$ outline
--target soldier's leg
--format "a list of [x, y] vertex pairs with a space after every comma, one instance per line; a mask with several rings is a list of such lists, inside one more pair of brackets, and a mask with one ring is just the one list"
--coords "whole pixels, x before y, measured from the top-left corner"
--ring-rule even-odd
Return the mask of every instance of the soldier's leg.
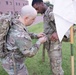
[[2, 65], [4, 69], [8, 74], [9, 75], [14, 75], [14, 71], [13, 67], [12, 62], [9, 58], [10, 57], [5, 57], [7, 58], [2, 59], [1, 63], [2, 61]]
[[[16, 70], [17, 74], [18, 75], [29, 75], [27, 70], [26, 66], [21, 64], [20, 66], [16, 66], [17, 68], [17, 72]], [[11, 75], [15, 75], [14, 70], [14, 68], [13, 68], [7, 64], [3, 64], [3, 67], [8, 74]]]
[[27, 66], [23, 66], [18, 72], [18, 75], [29, 75], [28, 72], [27, 68], [25, 67]]
[[[4, 58], [6, 59], [2, 59], [2, 65], [5, 71], [10, 75], [15, 75], [14, 67], [12, 59], [11, 59], [8, 57]], [[24, 63], [22, 62], [24, 61], [16, 61], [16, 74], [19, 75], [28, 75], [28, 72], [26, 67]]]
[[52, 70], [53, 75], [64, 75], [64, 72], [62, 68], [62, 51], [61, 44], [58, 42], [54, 43], [51, 44], [51, 48], [52, 49], [48, 50], [48, 54], [50, 59], [50, 63]]

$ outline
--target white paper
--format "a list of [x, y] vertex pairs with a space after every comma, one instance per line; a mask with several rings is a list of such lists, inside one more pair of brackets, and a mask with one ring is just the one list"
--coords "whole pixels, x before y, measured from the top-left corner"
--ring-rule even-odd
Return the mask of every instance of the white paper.
[[74, 10], [75, 8], [75, 14], [76, 12], [76, 0], [73, 0]]
[[76, 24], [76, 0], [55, 0], [54, 3], [54, 7], [53, 11], [55, 19], [56, 26], [59, 39], [61, 41], [63, 37], [70, 27], [74, 24]]
[[55, 17], [55, 19], [57, 31], [58, 36], [60, 41], [62, 41], [63, 37], [69, 29], [73, 24], [74, 23], [69, 22], [66, 20], [65, 20], [62, 18], [56, 15], [54, 15]]

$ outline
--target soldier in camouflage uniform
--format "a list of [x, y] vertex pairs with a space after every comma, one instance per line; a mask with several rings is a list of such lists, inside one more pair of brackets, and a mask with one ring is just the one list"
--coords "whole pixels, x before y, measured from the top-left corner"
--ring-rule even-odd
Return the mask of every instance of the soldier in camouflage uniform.
[[55, 22], [54, 17], [52, 13], [49, 13], [53, 11], [53, 6], [47, 7], [43, 2], [43, 0], [33, 0], [32, 2], [32, 6], [38, 11], [36, 12], [43, 14], [44, 29], [44, 33], [45, 33], [49, 41], [45, 43], [45, 46], [47, 50], [50, 62], [50, 64], [52, 71], [52, 75], [64, 75], [64, 72], [62, 68], [62, 46], [61, 42], [59, 42], [56, 30]]
[[[31, 57], [35, 55], [39, 49], [40, 45], [46, 41], [46, 37], [45, 36], [43, 37], [42, 38], [43, 34], [35, 35], [37, 34], [30, 33], [28, 32], [26, 26], [31, 25], [33, 22], [37, 14], [36, 10], [31, 6], [27, 5], [27, 6], [22, 7], [21, 12], [21, 17], [20, 15], [19, 19], [17, 19], [13, 20], [13, 24], [10, 29], [7, 36], [7, 47], [8, 53], [6, 57], [2, 59], [2, 65], [6, 72], [10, 75], [28, 75], [28, 72], [26, 67], [24, 63], [26, 57]], [[39, 38], [37, 42], [32, 47], [32, 42], [31, 38]]]

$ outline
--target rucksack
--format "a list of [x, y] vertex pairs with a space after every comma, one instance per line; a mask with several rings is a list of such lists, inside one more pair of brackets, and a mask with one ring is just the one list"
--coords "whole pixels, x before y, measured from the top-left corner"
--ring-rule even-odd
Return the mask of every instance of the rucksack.
[[2, 58], [6, 56], [7, 52], [6, 43], [6, 38], [8, 37], [6, 37], [9, 30], [11, 18], [11, 14], [4, 14], [0, 16], [0, 58]]

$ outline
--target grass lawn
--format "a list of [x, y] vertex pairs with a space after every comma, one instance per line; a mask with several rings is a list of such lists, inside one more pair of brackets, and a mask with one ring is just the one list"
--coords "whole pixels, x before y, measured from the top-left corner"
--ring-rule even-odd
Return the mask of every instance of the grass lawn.
[[[46, 50], [45, 62], [42, 62], [42, 52], [43, 46], [41, 46], [38, 52], [35, 56], [31, 58], [27, 58], [25, 63], [28, 69], [29, 73], [29, 75], [52, 75], [49, 63], [48, 54], [47, 56], [47, 52]], [[62, 64], [64, 72], [64, 75], [71, 75], [71, 64], [70, 60], [71, 54], [70, 45], [69, 41], [68, 43], [66, 42], [61, 43], [63, 44], [62, 47], [62, 54], [63, 60]], [[38, 33], [43, 31], [43, 23], [39, 23], [39, 24], [28, 27], [29, 31], [32, 32]], [[75, 59], [74, 57], [75, 62], [76, 63], [76, 49], [75, 51], [76, 47], [75, 44], [76, 46], [76, 40], [73, 41], [75, 41], [74, 44], [74, 55]], [[1, 66], [0, 68], [0, 75], [7, 75], [5, 71], [4, 72]], [[76, 75], [76, 64], [75, 64], [75, 75]], [[37, 42], [35, 41], [37, 40], [33, 40], [33, 43]], [[76, 36], [73, 38], [76, 39]]]

